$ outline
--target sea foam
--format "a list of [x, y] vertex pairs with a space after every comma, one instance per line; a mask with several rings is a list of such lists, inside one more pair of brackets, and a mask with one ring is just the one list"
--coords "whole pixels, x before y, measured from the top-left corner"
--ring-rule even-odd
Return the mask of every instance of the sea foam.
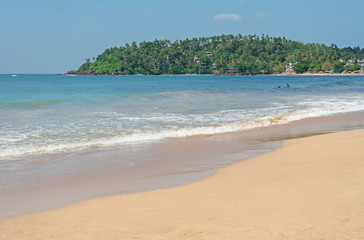
[[[199, 76], [127, 76], [80, 76], [70, 79], [65, 76], [43, 75], [23, 75], [15, 79], [0, 79], [0, 88], [7, 90], [0, 97], [0, 158], [4, 159], [21, 157], [32, 154], [74, 151], [91, 147], [101, 147], [119, 145], [148, 143], [165, 139], [226, 133], [271, 126], [311, 117], [317, 117], [364, 110], [364, 77], [349, 78], [341, 77], [311, 77], [251, 76], [229, 77]], [[291, 86], [278, 88], [289, 82]]]

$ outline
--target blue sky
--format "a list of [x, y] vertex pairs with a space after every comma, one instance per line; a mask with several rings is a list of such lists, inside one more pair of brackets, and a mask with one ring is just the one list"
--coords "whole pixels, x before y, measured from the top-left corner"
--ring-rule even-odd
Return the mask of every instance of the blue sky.
[[85, 58], [95, 57], [107, 48], [133, 42], [148, 41], [156, 39], [169, 39], [173, 41], [187, 38], [228, 34], [267, 34], [271, 36], [280, 36], [306, 43], [313, 42], [328, 44], [335, 43], [340, 47], [351, 46], [357, 46], [364, 47], [363, 14], [364, 0], [352, 0], [348, 2], [336, 0], [308, 0], [304, 1], [278, 0], [187, 0], [180, 1], [166, 0], [34, 0], [0, 0], [0, 73], [63, 73], [71, 69], [76, 69], [83, 63]]

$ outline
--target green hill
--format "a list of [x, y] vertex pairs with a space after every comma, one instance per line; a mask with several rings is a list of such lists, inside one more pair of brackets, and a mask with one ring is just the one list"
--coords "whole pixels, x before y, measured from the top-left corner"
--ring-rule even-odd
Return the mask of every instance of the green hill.
[[170, 74], [264, 74], [279, 73], [285, 71], [285, 65], [293, 62], [295, 72], [341, 71], [348, 60], [355, 62], [364, 58], [364, 49], [357, 47], [339, 48], [335, 45], [327, 46], [323, 44], [311, 43], [306, 44], [280, 37], [260, 36], [252, 35], [244, 36], [240, 35], [226, 35], [188, 39], [172, 42], [168, 40], [157, 40], [150, 42], [143, 41], [138, 45], [134, 42], [121, 47], [115, 47], [107, 49], [101, 54], [91, 60], [89, 59], [76, 70], [69, 71], [68, 74], [100, 74], [121, 75], [144, 74], [149, 75]]

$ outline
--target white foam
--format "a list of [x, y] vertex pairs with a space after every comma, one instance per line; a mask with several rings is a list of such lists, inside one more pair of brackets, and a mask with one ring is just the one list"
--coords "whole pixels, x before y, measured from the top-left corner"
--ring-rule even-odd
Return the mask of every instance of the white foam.
[[215, 112], [199, 113], [177, 113], [151, 112], [143, 114], [128, 115], [112, 111], [108, 112], [97, 112], [97, 115], [106, 116], [102, 118], [83, 119], [67, 123], [60, 129], [57, 123], [47, 123], [47, 129], [37, 128], [30, 124], [21, 128], [6, 126], [0, 136], [0, 158], [17, 157], [29, 154], [48, 153], [82, 149], [94, 146], [108, 146], [149, 142], [170, 138], [188, 137], [198, 135], [209, 135], [232, 132], [281, 124], [310, 117], [318, 117], [347, 112], [364, 111], [364, 98], [363, 94], [343, 94], [336, 96], [301, 96], [297, 98], [288, 98], [281, 102], [274, 102], [258, 109], [248, 108], [228, 109]]
[[190, 127], [184, 127], [176, 129], [169, 129], [129, 134], [124, 136], [116, 136], [108, 138], [102, 138], [82, 141], [82, 140], [69, 143], [51, 144], [47, 146], [39, 146], [32, 144], [25, 146], [19, 146], [13, 149], [5, 149], [1, 151], [0, 158], [14, 157], [28, 154], [47, 153], [66, 151], [73, 150], [78, 150], [94, 146], [108, 146], [156, 141], [169, 138], [177, 138], [194, 136], [199, 135], [209, 135], [233, 132], [256, 128], [265, 127], [280, 124], [284, 124], [293, 121], [311, 117], [325, 116], [334, 114], [364, 110], [364, 104], [360, 105], [360, 104], [336, 102], [329, 103], [311, 102], [307, 101], [300, 104], [308, 104], [315, 105], [311, 108], [304, 110], [297, 110], [275, 115], [270, 117], [261, 117], [255, 120], [212, 126]]

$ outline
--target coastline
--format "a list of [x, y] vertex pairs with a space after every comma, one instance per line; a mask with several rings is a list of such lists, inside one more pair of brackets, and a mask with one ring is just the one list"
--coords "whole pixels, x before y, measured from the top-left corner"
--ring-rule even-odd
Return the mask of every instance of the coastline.
[[[148, 191], [179, 186], [200, 180], [215, 174], [218, 170], [229, 165], [273, 151], [281, 146], [282, 141], [292, 139], [327, 133], [364, 128], [364, 112], [354, 112], [323, 117], [313, 117], [294, 121], [284, 124], [242, 131], [212, 135], [205, 135], [171, 139], [146, 145], [125, 147], [96, 148], [86, 149], [71, 155], [49, 155], [41, 156], [29, 163], [24, 163], [36, 172], [48, 172], [54, 169], [65, 169], [57, 175], [27, 179], [16, 184], [2, 187], [0, 193], [0, 221], [19, 216], [58, 208], [94, 198]], [[135, 162], [130, 165], [123, 164], [124, 159]], [[26, 176], [30, 173], [21, 171], [21, 174]]]
[[364, 166], [362, 162], [364, 154], [364, 129], [289, 140], [283, 143], [283, 148], [233, 165], [218, 171], [218, 173], [203, 180], [178, 187], [147, 192], [94, 199], [58, 209], [7, 220], [0, 223], [0, 239], [27, 239], [31, 238], [44, 239], [108, 239], [112, 238], [139, 239], [239, 239], [243, 238], [258, 239], [305, 239], [309, 238], [336, 239], [361, 239], [364, 235], [364, 207], [361, 203], [363, 198]]
[[354, 73], [312, 73], [306, 72], [308, 73], [283, 73], [261, 74], [249, 74], [235, 73], [213, 74], [214, 73], [208, 74], [166, 74], [150, 75], [136, 74], [132, 75], [114, 74], [98, 74], [100, 73], [94, 74], [72, 73], [68, 73], [58, 74], [56, 75], [73, 76], [135, 76], [139, 75], [144, 76], [197, 76], [202, 75], [221, 76], [364, 76], [364, 72]]
[[[281, 141], [293, 138], [364, 127], [363, 100], [363, 77], [340, 77], [336, 79], [328, 77], [287, 77], [254, 76], [250, 77], [172, 76], [138, 76], [132, 77], [82, 76], [76, 79], [47, 75], [30, 76], [25, 75], [15, 79], [10, 76], [3, 76], [5, 86], [9, 84], [12, 93], [17, 93], [19, 87], [38, 101], [28, 101], [28, 94], [11, 94], [16, 103], [9, 102], [2, 110], [5, 135], [2, 139], [0, 169], [0, 220], [61, 207], [89, 199], [100, 197], [146, 191], [177, 186], [192, 182], [214, 174], [216, 170], [236, 162], [279, 148]], [[327, 128], [325, 115], [336, 115], [339, 122]], [[358, 110], [360, 118], [355, 120], [343, 119], [343, 115], [349, 115]], [[308, 117], [319, 117], [309, 124], [305, 125], [306, 120], [293, 122]], [[289, 83], [291, 88], [277, 89], [284, 83]]]

